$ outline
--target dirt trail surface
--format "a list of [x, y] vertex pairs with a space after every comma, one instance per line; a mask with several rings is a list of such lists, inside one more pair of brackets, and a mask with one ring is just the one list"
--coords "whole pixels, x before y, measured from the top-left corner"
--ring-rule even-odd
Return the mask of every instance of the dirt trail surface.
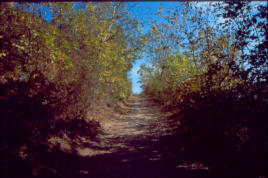
[[160, 107], [148, 98], [144, 98], [137, 96], [132, 96], [125, 105], [126, 114], [122, 114], [111, 118], [107, 118], [100, 123], [104, 132], [94, 141], [84, 140], [86, 144], [78, 145], [75, 151], [79, 156], [70, 159], [66, 158], [65, 166], [68, 170], [66, 177], [78, 177], [123, 178], [143, 178], [185, 177], [199, 177], [207, 172], [206, 167], [198, 168], [198, 164], [187, 161], [183, 153], [183, 149], [176, 140], [175, 129], [178, 122], [171, 121], [167, 118], [170, 113], [164, 113], [160, 111]]
[[175, 123], [173, 123], [173, 127], [166, 118], [169, 113], [164, 113], [160, 112], [159, 106], [155, 105], [150, 99], [146, 98], [136, 97], [134, 96], [128, 101], [126, 110], [130, 110], [127, 115], [121, 115], [103, 123], [102, 126], [105, 132], [105, 135], [103, 135], [102, 140], [107, 142], [105, 143], [110, 145], [109, 146], [115, 148], [113, 149], [118, 149], [118, 145], [121, 148], [125, 148], [131, 150], [135, 150], [137, 145], [130, 143], [135, 140], [140, 141], [147, 140], [149, 139], [153, 141], [158, 141], [161, 136], [168, 135], [172, 134], [175, 128]]

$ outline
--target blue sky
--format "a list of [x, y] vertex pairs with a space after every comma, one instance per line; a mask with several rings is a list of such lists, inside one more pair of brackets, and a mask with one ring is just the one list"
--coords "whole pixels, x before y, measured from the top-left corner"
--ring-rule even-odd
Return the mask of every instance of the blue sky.
[[[131, 2], [127, 3], [131, 7], [129, 10], [132, 14], [136, 16], [138, 20], [145, 23], [145, 25], [143, 28], [143, 32], [146, 33], [150, 27], [146, 23], [146, 21], [153, 18], [154, 20], [159, 21], [160, 19], [153, 15], [153, 14], [157, 12], [159, 8], [162, 8], [168, 11], [170, 7], [171, 8], [177, 7], [181, 4], [178, 2], [142, 2], [130, 3]], [[139, 79], [139, 76], [137, 72], [140, 68], [140, 64], [144, 63], [148, 65], [150, 63], [146, 56], [148, 55], [144, 54], [144, 58], [140, 60], [136, 61], [136, 62], [133, 66], [132, 70], [130, 72], [129, 71], [132, 82], [132, 89], [133, 93], [139, 93], [143, 91], [140, 87], [141, 83], [138, 83]], [[212, 2], [199, 2], [195, 5], [198, 7], [202, 7], [205, 12], [208, 8], [214, 8], [209, 4]], [[267, 2], [253, 2], [250, 4], [255, 5], [262, 3], [260, 4], [264, 4]], [[217, 18], [217, 23], [219, 23], [223, 22], [223, 18]], [[134, 3], [135, 4], [137, 5], [133, 8]]]
[[[158, 20], [156, 16], [152, 15], [157, 12], [159, 8], [163, 8], [166, 9], [172, 7], [174, 7], [174, 5], [178, 5], [180, 3], [172, 2], [127, 2], [127, 8], [131, 16], [135, 16], [140, 22], [144, 23], [144, 26], [142, 28], [143, 33], [145, 33], [149, 30], [150, 26], [146, 23], [151, 19]], [[140, 68], [141, 64], [145, 63], [149, 65], [149, 59], [147, 59], [146, 55], [148, 54], [144, 53], [143, 58], [133, 63], [133, 67], [128, 76], [129, 76], [132, 82], [132, 89], [133, 93], [138, 94], [142, 92], [142, 89], [140, 88], [139, 77], [138, 73], [137, 73]], [[53, 18], [51, 13], [46, 13], [46, 15], [44, 15], [44, 18], [49, 21]], [[43, 11], [49, 12], [49, 8], [44, 7]], [[79, 6], [79, 3], [76, 4]]]
[[[141, 29], [144, 34], [150, 29], [150, 24], [148, 24], [149, 21], [153, 19], [153, 20], [160, 21], [160, 17], [159, 19], [156, 15], [153, 15], [158, 12], [159, 8], [160, 8], [167, 12], [171, 8], [175, 9], [173, 8], [180, 6], [180, 2], [124, 2], [127, 6], [128, 11], [130, 14], [130, 16], [136, 17], [140, 22], [144, 23], [144, 25]], [[150, 63], [148, 56], [148, 54], [144, 53], [143, 58], [133, 63], [133, 67], [131, 71], [130, 71], [128, 75], [132, 82], [132, 89], [133, 93], [138, 94], [143, 91], [140, 87], [139, 78], [139, 77], [138, 73], [137, 73], [140, 68], [141, 64], [145, 63], [145, 64], [149, 65]], [[200, 2], [196, 5], [205, 9], [210, 6], [208, 2]], [[51, 13], [47, 13], [44, 17], [47, 21], [52, 19], [52, 17]], [[47, 12], [49, 12], [49, 8], [44, 8], [43, 10]], [[75, 5], [79, 6], [80, 2]], [[219, 22], [222, 20], [218, 18]]]
[[[149, 19], [160, 20], [153, 14], [157, 12], [159, 8], [163, 8], [167, 9], [174, 6], [179, 4], [180, 3], [170, 2], [128, 2], [128, 9], [130, 13], [130, 15], [136, 16], [136, 17], [139, 21], [144, 23], [144, 27], [142, 29], [143, 33], [145, 33], [149, 30], [150, 26], [147, 23]], [[142, 92], [142, 89], [140, 88], [139, 77], [138, 73], [137, 73], [140, 68], [141, 64], [145, 63], [146, 64], [148, 65], [150, 63], [146, 53], [144, 53], [144, 57], [142, 59], [138, 60], [133, 64], [133, 68], [132, 69], [129, 73], [132, 83], [132, 91], [134, 94], [138, 94]]]
[[[130, 14], [130, 16], [135, 16], [140, 22], [144, 23], [144, 26], [140, 29], [142, 30], [144, 34], [149, 30], [150, 26], [147, 22], [153, 19], [153, 20], [160, 21], [160, 17], [159, 19], [156, 15], [153, 15], [158, 12], [159, 8], [162, 8], [165, 12], [169, 11], [169, 8], [174, 8], [179, 6], [181, 2], [124, 2], [127, 6], [128, 11]], [[131, 71], [130, 71], [128, 75], [132, 82], [132, 89], [133, 93], [137, 94], [143, 91], [140, 87], [139, 78], [139, 77], [138, 73], [137, 73], [140, 68], [141, 64], [145, 63], [145, 64], [149, 65], [150, 63], [148, 58], [148, 54], [144, 53], [144, 57], [142, 59], [138, 60], [134, 63], [133, 62], [133, 67]], [[43, 11], [49, 12], [42, 16], [47, 20], [51, 20], [52, 19], [52, 15], [47, 7], [43, 7]], [[208, 2], [198, 2], [196, 6], [201, 7], [206, 11], [206, 8], [210, 6], [211, 7]], [[263, 3], [265, 4], [265, 2], [252, 2], [252, 4], [256, 4]], [[76, 3], [75, 6], [77, 7], [82, 3]], [[217, 19], [218, 23], [222, 21], [222, 19]]]

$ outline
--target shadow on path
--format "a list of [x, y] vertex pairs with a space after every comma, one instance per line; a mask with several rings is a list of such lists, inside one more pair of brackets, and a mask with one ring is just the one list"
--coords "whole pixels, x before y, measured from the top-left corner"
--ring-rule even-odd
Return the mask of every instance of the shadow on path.
[[[167, 113], [160, 112], [160, 108], [149, 99], [135, 96], [131, 98], [126, 105], [126, 109], [130, 110], [128, 114], [112, 118], [108, 118], [100, 123], [104, 131], [94, 140], [82, 137], [70, 139], [68, 144], [58, 138], [50, 139], [54, 144], [53, 148], [51, 147], [49, 152], [39, 150], [39, 154], [34, 158], [38, 161], [29, 160], [26, 165], [24, 160], [17, 160], [16, 171], [2, 176], [13, 177], [30, 177], [35, 174], [38, 177], [69, 177], [76, 178], [80, 177], [119, 178], [153, 178], [178, 177], [182, 178], [189, 177], [214, 177], [208, 166], [192, 157], [190, 153], [186, 153], [182, 145], [180, 145], [179, 137], [175, 134], [176, 126], [180, 123], [167, 119]], [[37, 167], [34, 169], [27, 169], [30, 167]], [[35, 161], [35, 165], [31, 164]]]

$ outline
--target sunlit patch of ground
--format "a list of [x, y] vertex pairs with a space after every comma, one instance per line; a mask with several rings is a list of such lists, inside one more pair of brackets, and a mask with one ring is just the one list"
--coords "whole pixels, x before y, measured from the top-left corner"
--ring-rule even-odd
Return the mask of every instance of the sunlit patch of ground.
[[[117, 150], [117, 148], [125, 148], [129, 150], [134, 150], [129, 143], [133, 137], [143, 139], [150, 137], [153, 140], [157, 141], [159, 137], [164, 135], [171, 134], [174, 129], [168, 123], [166, 119], [167, 115], [161, 112], [158, 106], [153, 106], [148, 99], [141, 98], [137, 97], [133, 97], [127, 105], [121, 105], [121, 107], [131, 112], [127, 114], [116, 114], [112, 117], [103, 118], [100, 122], [101, 127], [105, 134], [100, 135], [98, 139], [101, 142], [95, 142], [90, 139], [80, 137], [78, 141], [74, 139], [69, 138], [64, 132], [61, 137], [54, 136], [49, 139], [50, 147], [58, 146], [62, 151], [67, 152], [73, 152], [75, 148], [75, 150], [79, 155], [86, 156], [90, 156], [107, 153], [110, 153]], [[86, 148], [83, 146], [83, 143], [89, 143], [93, 146], [98, 147], [98, 149]], [[73, 148], [74, 141], [77, 146]], [[106, 148], [106, 150], [100, 150], [100, 148]]]
[[[176, 127], [181, 122], [167, 119], [173, 113], [169, 112], [161, 112], [161, 108], [148, 98], [142, 98], [134, 95], [127, 103], [120, 105], [121, 109], [124, 108], [126, 112], [113, 114], [105, 113], [107, 117], [103, 117], [99, 120], [102, 131], [95, 140], [86, 137], [78, 136], [74, 138], [70, 138], [64, 133], [58, 137], [54, 136], [49, 139], [51, 151], [55, 146], [65, 153], [77, 155], [84, 158], [89, 159], [90, 164], [88, 169], [83, 168], [77, 172], [79, 175], [96, 176], [100, 176], [101, 174], [110, 175], [110, 172], [114, 172], [114, 178], [119, 174], [121, 175], [136, 174], [138, 178], [146, 175], [149, 177], [155, 177], [156, 173], [149, 174], [142, 171], [150, 170], [154, 170], [162, 172], [161, 174], [176, 174], [181, 175], [183, 170], [189, 171], [200, 170], [208, 171], [209, 167], [204, 164], [197, 161], [190, 161], [183, 160], [183, 149], [173, 137], [175, 133]], [[135, 170], [133, 174], [127, 172]]]
[[185, 163], [177, 166], [177, 168], [183, 168], [189, 170], [198, 170], [196, 169], [203, 170], [209, 170], [209, 167], [203, 164], [198, 162], [193, 162], [195, 163]]

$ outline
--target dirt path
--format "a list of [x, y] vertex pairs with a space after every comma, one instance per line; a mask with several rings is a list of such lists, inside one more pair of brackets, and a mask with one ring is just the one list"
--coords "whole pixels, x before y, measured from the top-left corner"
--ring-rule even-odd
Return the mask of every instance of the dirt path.
[[101, 139], [107, 144], [115, 149], [118, 149], [118, 146], [133, 150], [136, 148], [136, 145], [131, 145], [130, 142], [134, 140], [141, 140], [139, 141], [150, 139], [153, 141], [159, 140], [160, 136], [168, 135], [173, 133], [174, 127], [168, 123], [166, 118], [167, 114], [160, 112], [160, 108], [147, 98], [143, 98], [134, 96], [128, 101], [126, 109], [130, 112], [126, 115], [121, 115], [112, 119], [106, 120], [102, 125], [102, 129], [103, 127], [105, 133]]
[[119, 115], [112, 118], [107, 118], [101, 122], [103, 133], [99, 135], [95, 141], [84, 140], [85, 144], [77, 145], [75, 150], [77, 157], [65, 158], [67, 165], [63, 166], [68, 169], [66, 177], [78, 177], [123, 178], [144, 178], [185, 177], [193, 177], [193, 174], [203, 175], [206, 169], [197, 169], [196, 165], [189, 162], [183, 153], [183, 149], [176, 139], [175, 130], [177, 123], [168, 120], [167, 117], [170, 113], [164, 113], [160, 111], [160, 108], [149, 99], [136, 96], [132, 96], [129, 100], [126, 105], [127, 114]]
[[[166, 120], [166, 115], [160, 112], [160, 108], [147, 98], [144, 98], [133, 96], [129, 100], [125, 109], [128, 110], [128, 114], [112, 118], [109, 118], [101, 123], [104, 133], [99, 136], [98, 150], [93, 157], [95, 158], [98, 163], [95, 170], [92, 172], [94, 176], [99, 177], [159, 177], [155, 174], [157, 169], [165, 170], [169, 167], [164, 161], [168, 155], [174, 157], [171, 152], [167, 151], [169, 145], [160, 145], [159, 142], [160, 138], [172, 134], [172, 128]], [[85, 170], [81, 172], [91, 174]], [[172, 167], [176, 167], [175, 163]]]

